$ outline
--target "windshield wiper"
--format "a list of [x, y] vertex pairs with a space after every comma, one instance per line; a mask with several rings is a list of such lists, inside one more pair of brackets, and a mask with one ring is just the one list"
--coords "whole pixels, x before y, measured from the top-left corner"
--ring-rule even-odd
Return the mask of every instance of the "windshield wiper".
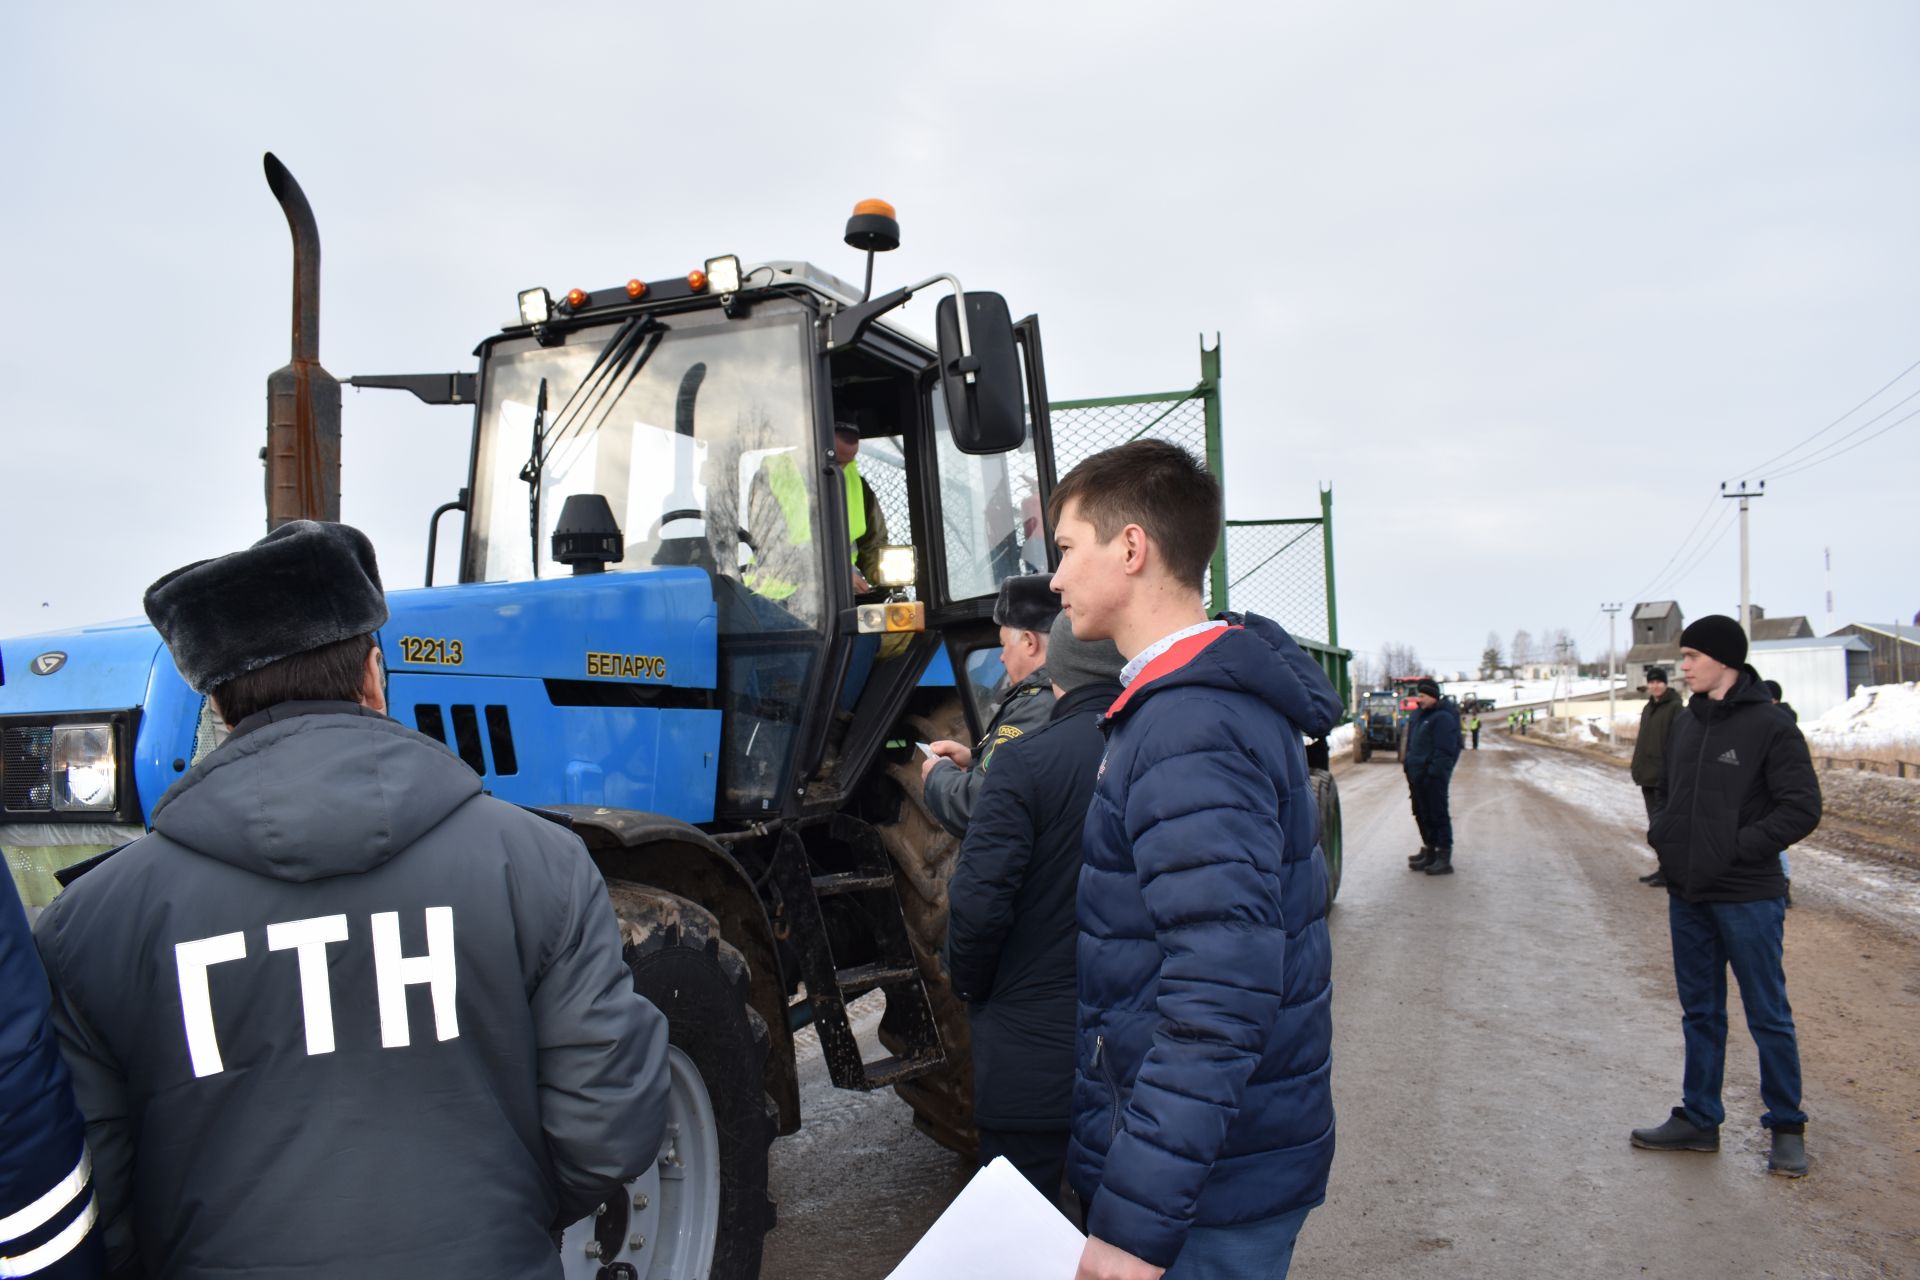
[[530, 486], [529, 530], [531, 543], [533, 576], [538, 579], [540, 486], [543, 464], [542, 446], [545, 432], [545, 416], [547, 407], [548, 385], [547, 379], [543, 377], [539, 384], [532, 430], [532, 442], [529, 460], [519, 473], [519, 478]]
[[599, 354], [581, 382], [555, 416], [554, 430], [540, 460], [542, 465], [560, 445], [590, 428], [597, 430], [604, 425], [612, 411], [661, 342], [668, 327], [647, 316], [635, 316], [623, 323]]

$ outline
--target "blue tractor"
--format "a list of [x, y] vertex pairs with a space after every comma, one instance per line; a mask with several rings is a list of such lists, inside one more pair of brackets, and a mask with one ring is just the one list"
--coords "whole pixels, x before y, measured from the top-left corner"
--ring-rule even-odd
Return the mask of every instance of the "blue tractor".
[[[586, 843], [607, 879], [637, 986], [671, 1021], [674, 1113], [660, 1167], [567, 1234], [568, 1275], [754, 1277], [773, 1216], [766, 1180], [770, 1140], [800, 1126], [793, 1035], [810, 1024], [838, 1087], [899, 1090], [929, 1134], [958, 1150], [972, 1145], [966, 1023], [937, 958], [955, 843], [922, 808], [915, 741], [978, 737], [1000, 676], [991, 605], [1003, 578], [1050, 567], [1044, 508], [1054, 478], [1038, 321], [945, 275], [872, 297], [874, 255], [898, 246], [893, 209], [870, 200], [848, 221], [846, 243], [866, 254], [864, 289], [801, 262], [713, 258], [689, 273], [590, 291], [520, 293], [516, 321], [479, 342], [475, 371], [349, 379], [473, 413], [468, 486], [432, 515], [425, 581], [431, 585], [441, 517], [459, 515], [457, 584], [390, 592], [391, 620], [380, 633], [393, 716], [448, 746], [501, 798], [561, 814]], [[165, 790], [225, 736], [217, 715], [181, 679], [154, 630], [138, 620], [0, 643], [0, 848], [29, 907], [50, 901], [60, 872], [139, 836]], [[318, 234], [293, 176], [269, 155], [267, 173], [295, 234], [294, 361], [269, 379], [268, 522], [338, 518], [339, 386], [318, 363]], [[900, 328], [895, 311], [918, 290], [941, 289], [933, 342]], [[854, 1026], [884, 999], [876, 1051], [863, 1051]]]

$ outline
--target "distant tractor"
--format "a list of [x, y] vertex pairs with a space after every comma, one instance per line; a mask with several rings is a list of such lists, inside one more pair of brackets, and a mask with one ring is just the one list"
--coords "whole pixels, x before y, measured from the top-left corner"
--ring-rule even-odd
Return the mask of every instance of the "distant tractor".
[[1376, 751], [1391, 753], [1396, 761], [1402, 758], [1404, 749], [1402, 730], [1404, 717], [1399, 705], [1401, 700], [1392, 690], [1374, 690], [1364, 696], [1356, 715], [1353, 748], [1354, 759], [1361, 763], [1368, 761]]

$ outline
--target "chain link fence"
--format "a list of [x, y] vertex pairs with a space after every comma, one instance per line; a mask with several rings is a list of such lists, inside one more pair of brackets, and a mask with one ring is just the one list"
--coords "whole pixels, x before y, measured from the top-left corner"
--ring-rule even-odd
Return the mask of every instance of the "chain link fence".
[[[1208, 581], [1208, 608], [1256, 612], [1277, 620], [1295, 636], [1330, 648], [1337, 644], [1337, 621], [1331, 597], [1330, 495], [1324, 495], [1321, 516], [1293, 519], [1229, 522]], [[1061, 402], [1050, 405], [1057, 475], [1062, 478], [1086, 456], [1141, 438], [1167, 439], [1201, 458], [1224, 480], [1219, 397], [1219, 347], [1201, 350], [1201, 381], [1189, 391]]]

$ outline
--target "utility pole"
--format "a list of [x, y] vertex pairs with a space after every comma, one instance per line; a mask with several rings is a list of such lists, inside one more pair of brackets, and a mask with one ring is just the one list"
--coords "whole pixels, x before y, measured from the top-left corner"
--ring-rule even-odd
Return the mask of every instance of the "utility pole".
[[1608, 614], [1609, 622], [1609, 641], [1607, 671], [1609, 686], [1609, 747], [1617, 746], [1616, 727], [1616, 708], [1615, 651], [1616, 646], [1615, 635], [1616, 615], [1623, 606], [1620, 602], [1608, 604], [1603, 603], [1601, 609]]
[[1751, 610], [1749, 540], [1749, 526], [1748, 522], [1749, 500], [1765, 497], [1765, 480], [1760, 481], [1758, 489], [1750, 489], [1743, 479], [1738, 490], [1728, 491], [1725, 481], [1721, 483], [1721, 497], [1729, 499], [1737, 499], [1739, 503], [1740, 543], [1740, 608], [1739, 621], [1743, 632], [1751, 639]]
[[[1565, 675], [1568, 653], [1570, 646], [1569, 641], [1563, 638], [1557, 642], [1556, 649], [1558, 660], [1556, 676], [1553, 687], [1556, 703], [1560, 692], [1561, 677]], [[1567, 679], [1568, 708], [1568, 717], [1571, 718], [1571, 678]], [[1554, 711], [1554, 717], [1558, 718], [1557, 706]]]
[[1828, 628], [1831, 632], [1834, 625], [1834, 607], [1831, 571], [1831, 548], [1823, 548], [1825, 571], [1825, 598]]

